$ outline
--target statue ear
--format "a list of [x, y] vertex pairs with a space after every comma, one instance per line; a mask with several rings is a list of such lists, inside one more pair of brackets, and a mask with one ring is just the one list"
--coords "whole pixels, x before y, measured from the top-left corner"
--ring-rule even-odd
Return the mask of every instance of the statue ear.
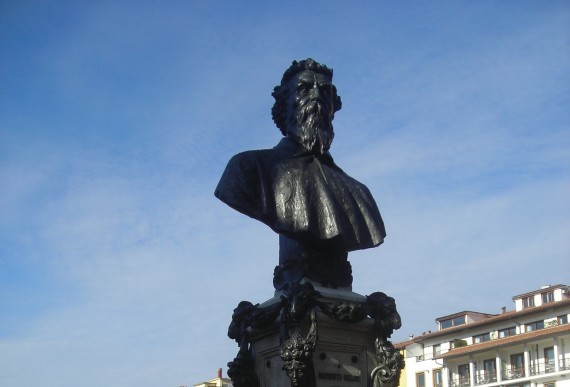
[[340, 110], [342, 106], [342, 102], [340, 96], [337, 95], [335, 101], [335, 111], [336, 111]]
[[280, 90], [280, 86], [278, 85], [276, 86], [275, 86], [272, 93], [271, 94], [276, 100], [278, 99], [278, 95]]
[[275, 98], [275, 102], [271, 110], [273, 120], [276, 125], [284, 136], [287, 136], [285, 125], [284, 118], [286, 114], [286, 102], [283, 97], [282, 93], [284, 92], [282, 86], [274, 86], [274, 89], [271, 95]]

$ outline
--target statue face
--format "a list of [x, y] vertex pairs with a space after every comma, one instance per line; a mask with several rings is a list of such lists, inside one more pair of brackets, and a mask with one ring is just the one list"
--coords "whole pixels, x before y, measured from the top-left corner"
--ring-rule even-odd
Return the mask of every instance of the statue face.
[[289, 95], [288, 108], [290, 113], [295, 112], [299, 104], [308, 99], [321, 103], [326, 110], [332, 121], [332, 117], [334, 106], [333, 99], [336, 94], [336, 89], [330, 80], [324, 75], [307, 70], [297, 74], [289, 80], [288, 85]]
[[337, 96], [335, 87], [327, 77], [321, 74], [306, 70], [297, 74], [288, 81], [287, 88], [289, 92], [287, 102], [287, 116], [286, 126], [288, 135], [304, 146], [307, 150], [322, 154], [329, 149], [334, 135], [332, 124], [334, 112], [334, 100]]

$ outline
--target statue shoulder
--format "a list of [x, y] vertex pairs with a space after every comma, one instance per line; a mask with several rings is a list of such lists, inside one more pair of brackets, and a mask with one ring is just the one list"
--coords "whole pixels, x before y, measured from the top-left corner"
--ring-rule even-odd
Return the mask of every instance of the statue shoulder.
[[231, 207], [249, 216], [259, 219], [263, 218], [268, 199], [266, 194], [271, 184], [271, 164], [273, 149], [266, 149], [264, 150], [254, 150], [242, 152], [235, 155], [230, 159], [225, 169], [215, 190], [214, 195], [219, 199]]
[[241, 166], [246, 167], [253, 163], [257, 163], [263, 160], [266, 156], [268, 150], [264, 149], [262, 150], [251, 150], [238, 153], [231, 157], [228, 163], [228, 166]]

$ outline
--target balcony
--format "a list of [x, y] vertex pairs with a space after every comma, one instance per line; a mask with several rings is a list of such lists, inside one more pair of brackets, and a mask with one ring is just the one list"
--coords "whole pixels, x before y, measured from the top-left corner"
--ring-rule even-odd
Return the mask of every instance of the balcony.
[[533, 362], [530, 367], [530, 372], [531, 376], [535, 375], [539, 375], [549, 373], [555, 372], [555, 365], [554, 360], [550, 361], [546, 360], [548, 361], [539, 361]]
[[462, 377], [458, 378], [455, 378], [451, 380], [451, 387], [469, 387], [470, 385], [470, 381], [469, 377]]
[[524, 367], [512, 367], [507, 369], [502, 372], [502, 379], [505, 380], [509, 380], [521, 378], [525, 376], [525, 372]]
[[493, 383], [497, 381], [497, 376], [496, 372], [481, 372], [477, 374], [476, 375], [475, 380], [475, 384], [478, 385]]
[[564, 358], [559, 360], [559, 367], [560, 371], [570, 370], [570, 358]]

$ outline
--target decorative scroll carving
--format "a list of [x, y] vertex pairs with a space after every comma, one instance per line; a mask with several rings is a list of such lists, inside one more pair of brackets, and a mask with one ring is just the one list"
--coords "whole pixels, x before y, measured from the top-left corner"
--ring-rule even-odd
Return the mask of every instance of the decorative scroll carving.
[[382, 340], [377, 338], [375, 342], [376, 352], [376, 358], [378, 366], [371, 372], [371, 378], [373, 382], [373, 387], [397, 387], [399, 383], [400, 374], [405, 365], [403, 355], [395, 349], [391, 342]]

